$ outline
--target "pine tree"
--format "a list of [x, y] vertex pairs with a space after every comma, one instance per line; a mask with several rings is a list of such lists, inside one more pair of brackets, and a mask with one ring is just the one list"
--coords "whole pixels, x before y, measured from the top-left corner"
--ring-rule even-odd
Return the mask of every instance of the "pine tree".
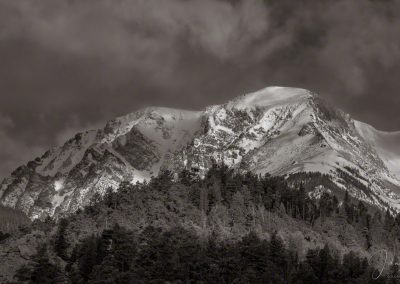
[[393, 227], [394, 227], [395, 221], [389, 209], [386, 210], [386, 211], [384, 223], [384, 229], [389, 232], [392, 231]]
[[79, 271], [81, 276], [87, 281], [92, 271], [94, 266], [97, 264], [98, 248], [98, 243], [97, 239], [93, 236], [91, 236], [84, 241], [80, 248], [80, 254], [78, 258]]
[[59, 223], [58, 230], [56, 237], [55, 244], [55, 250], [57, 255], [64, 260], [68, 260], [67, 251], [69, 245], [66, 239], [66, 233], [68, 224], [68, 220], [66, 219], [61, 219]]
[[28, 265], [23, 265], [17, 270], [15, 276], [14, 274], [14, 278], [21, 282], [25, 283], [30, 281], [32, 276], [32, 267], [31, 267]]
[[178, 178], [179, 182], [184, 185], [189, 187], [190, 186], [193, 184], [192, 174], [186, 168], [179, 173]]
[[[335, 262], [335, 260], [332, 255], [331, 251], [327, 243], [324, 247], [319, 253], [321, 272], [321, 282], [325, 283], [330, 281], [328, 280], [332, 280], [335, 268], [337, 265]], [[325, 281], [322, 280], [325, 279]]]
[[3, 233], [1, 230], [0, 233], [0, 241], [1, 243], [4, 239], [5, 240], [11, 236], [9, 233]]
[[389, 282], [395, 284], [393, 283], [398, 283], [400, 279], [399, 262], [399, 258], [396, 256], [394, 256], [390, 269], [389, 274], [389, 278], [390, 278]]
[[347, 205], [350, 203], [350, 199], [348, 191], [346, 191], [345, 194], [344, 200], [344, 204]]
[[277, 232], [274, 232], [271, 237], [270, 243], [269, 246], [269, 257], [272, 262], [275, 263], [278, 268], [283, 275], [283, 272], [287, 271], [287, 258], [285, 248], [283, 243], [279, 236], [278, 237]]
[[39, 248], [37, 255], [34, 257], [35, 263], [32, 268], [31, 279], [32, 283], [38, 283], [42, 284], [49, 283], [60, 283], [60, 279], [62, 278], [62, 274], [59, 267], [51, 263], [48, 257], [47, 247], [48, 246], [44, 245]]

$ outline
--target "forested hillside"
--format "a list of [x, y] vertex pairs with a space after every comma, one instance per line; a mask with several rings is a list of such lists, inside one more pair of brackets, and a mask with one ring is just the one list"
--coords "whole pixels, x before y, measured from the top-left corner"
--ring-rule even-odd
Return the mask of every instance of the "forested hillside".
[[[185, 171], [176, 176], [166, 171], [148, 183], [122, 184], [116, 193], [110, 190], [102, 197], [94, 196], [90, 206], [60, 220], [37, 221], [3, 241], [0, 255], [3, 266], [3, 279], [31, 283], [198, 283], [368, 283], [377, 278], [373, 283], [396, 283], [398, 275], [395, 259], [399, 246], [400, 216], [395, 217], [389, 212], [383, 212], [354, 199], [332, 183], [328, 177], [322, 174], [304, 173], [284, 177], [258, 176], [251, 173], [238, 174], [224, 166], [214, 165], [204, 179], [199, 179], [192, 173]], [[383, 250], [388, 253], [388, 260], [382, 274], [373, 267], [382, 267], [382, 259], [370, 258]], [[18, 257], [21, 253], [21, 245], [24, 257]], [[15, 262], [3, 262], [10, 258]]]
[[23, 213], [17, 210], [11, 208], [5, 207], [0, 205], [0, 241], [6, 238], [12, 233], [19, 229], [22, 226], [29, 224], [30, 222], [29, 218]]
[[[244, 236], [240, 241], [232, 243], [224, 242], [217, 243], [211, 234], [206, 240], [201, 240], [197, 235], [180, 227], [164, 231], [159, 228], [146, 227], [139, 235], [115, 225], [112, 229], [104, 230], [100, 236], [87, 237], [74, 247], [71, 256], [66, 258], [67, 264], [64, 271], [49, 261], [47, 246], [42, 246], [35, 258], [35, 262], [31, 262], [17, 271], [16, 278], [21, 281], [31, 281], [35, 283], [174, 283], [363, 283], [385, 283], [384, 277], [373, 280], [374, 268], [369, 265], [367, 258], [362, 258], [351, 252], [344, 255], [342, 259], [326, 245], [322, 248], [308, 250], [304, 258], [299, 258], [296, 243], [290, 243], [287, 249], [280, 237], [274, 232], [268, 240], [259, 238], [256, 233], [252, 232]], [[390, 276], [395, 277], [399, 275], [395, 266], [391, 267]], [[56, 250], [64, 258], [64, 253], [56, 243]]]

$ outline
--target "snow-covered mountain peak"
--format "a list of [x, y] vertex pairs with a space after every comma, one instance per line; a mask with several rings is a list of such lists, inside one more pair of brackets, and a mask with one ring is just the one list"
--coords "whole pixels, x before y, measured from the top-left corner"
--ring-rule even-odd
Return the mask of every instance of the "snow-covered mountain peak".
[[290, 103], [294, 103], [313, 97], [313, 94], [309, 91], [301, 88], [283, 87], [274, 86], [272, 87], [268, 87], [255, 92], [243, 95], [239, 97], [228, 103], [228, 107], [239, 108], [237, 109], [260, 107], [258, 108], [271, 107]]
[[[391, 206], [400, 212], [400, 160], [399, 148], [400, 134], [389, 134], [380, 132], [367, 125], [355, 122], [350, 117], [307, 90], [287, 87], [270, 87], [239, 97], [227, 103], [208, 107], [201, 111], [191, 111], [159, 107], [148, 107], [109, 121], [103, 128], [78, 134], [60, 147], [51, 150], [41, 157], [19, 168], [0, 185], [0, 203], [21, 209], [32, 218], [36, 218], [72, 212], [89, 203], [91, 198], [97, 193], [103, 194], [109, 188], [117, 189], [121, 182], [141, 182], [159, 174], [163, 169], [178, 173], [184, 169], [202, 177], [214, 163], [222, 163], [238, 171], [251, 171], [258, 174], [289, 174], [303, 172], [317, 172], [330, 175], [339, 186], [356, 197], [382, 207]], [[362, 191], [354, 184], [366, 186]]]
[[193, 111], [162, 107], [147, 107], [129, 114], [122, 116], [116, 118], [108, 122], [104, 129], [105, 135], [103, 142], [110, 142], [116, 138], [129, 132], [133, 127], [141, 125], [152, 124], [157, 124], [160, 128], [162, 125], [179, 123], [183, 121], [191, 121], [197, 119], [201, 116], [202, 111]]

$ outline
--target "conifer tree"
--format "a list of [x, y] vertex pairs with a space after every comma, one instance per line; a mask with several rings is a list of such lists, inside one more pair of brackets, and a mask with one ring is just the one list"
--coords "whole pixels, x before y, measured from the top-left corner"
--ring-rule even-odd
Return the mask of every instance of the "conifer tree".
[[66, 239], [67, 228], [68, 224], [68, 220], [64, 218], [60, 220], [58, 227], [58, 231], [56, 236], [55, 245], [55, 250], [57, 255], [64, 260], [68, 260], [67, 251], [69, 245]]
[[20, 281], [27, 281], [33, 283], [44, 284], [61, 283], [63, 276], [59, 267], [50, 262], [46, 245], [42, 245], [38, 250], [38, 253], [34, 256], [33, 261], [29, 266], [24, 266], [20, 268], [17, 272], [15, 277]]

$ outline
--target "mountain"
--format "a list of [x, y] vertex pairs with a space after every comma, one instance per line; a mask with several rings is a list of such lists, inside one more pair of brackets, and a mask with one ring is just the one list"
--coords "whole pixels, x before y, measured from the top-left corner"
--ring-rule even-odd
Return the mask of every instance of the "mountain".
[[360, 122], [356, 121], [355, 124], [358, 132], [364, 139], [366, 141], [372, 145], [388, 169], [400, 180], [400, 149], [399, 145], [400, 141], [400, 132], [384, 132], [377, 130], [371, 126], [367, 124]]
[[184, 169], [202, 177], [214, 163], [222, 163], [240, 172], [250, 171], [259, 174], [287, 175], [302, 172], [318, 172], [329, 175], [334, 183], [354, 197], [379, 207], [400, 211], [400, 154], [397, 145], [400, 134], [380, 132], [368, 125], [354, 120], [348, 115], [326, 103], [314, 93], [303, 89], [279, 87], [269, 87], [259, 91], [241, 96], [225, 104], [208, 107], [202, 111], [188, 111], [156, 107], [146, 108], [108, 122], [104, 128], [80, 133], [61, 146], [48, 151], [42, 156], [15, 170], [0, 186], [0, 200], [3, 205], [20, 209], [33, 219], [73, 212], [89, 203], [97, 193], [101, 195], [109, 188], [117, 189], [121, 182], [126, 181], [133, 183], [145, 181], [165, 170], [178, 172]]

